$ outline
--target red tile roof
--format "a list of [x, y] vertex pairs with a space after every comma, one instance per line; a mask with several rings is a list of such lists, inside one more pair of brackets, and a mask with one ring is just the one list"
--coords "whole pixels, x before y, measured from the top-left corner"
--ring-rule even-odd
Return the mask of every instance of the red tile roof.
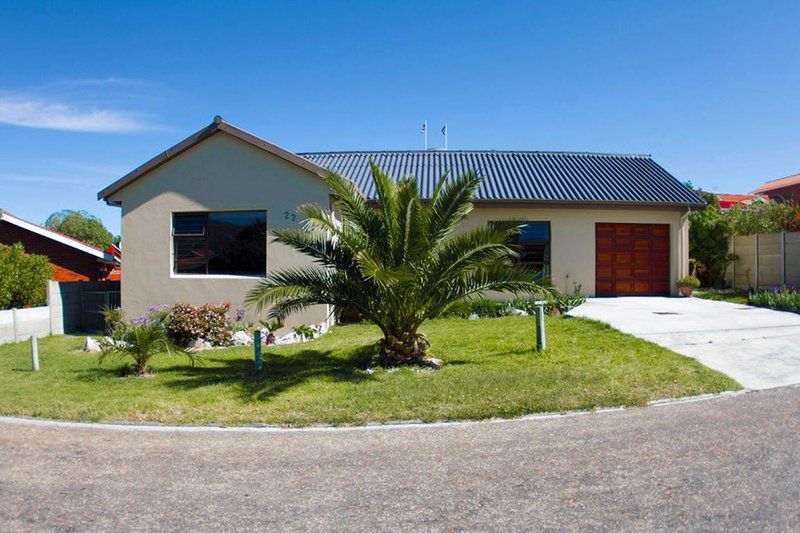
[[769, 181], [763, 184], [754, 190], [753, 193], [769, 192], [775, 190], [793, 186], [800, 185], [800, 173], [794, 175]]

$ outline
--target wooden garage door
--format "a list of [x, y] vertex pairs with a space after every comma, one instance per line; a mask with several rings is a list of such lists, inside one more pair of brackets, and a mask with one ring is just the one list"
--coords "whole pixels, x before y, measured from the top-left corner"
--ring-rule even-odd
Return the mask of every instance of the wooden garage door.
[[596, 296], [646, 295], [662, 295], [669, 294], [669, 226], [660, 224], [638, 224], [596, 223]]

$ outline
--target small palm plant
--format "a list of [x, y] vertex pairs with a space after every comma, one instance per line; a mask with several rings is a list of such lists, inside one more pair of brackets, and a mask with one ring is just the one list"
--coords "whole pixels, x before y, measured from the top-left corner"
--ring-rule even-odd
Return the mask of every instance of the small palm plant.
[[297, 210], [304, 218], [304, 228], [273, 230], [274, 239], [312, 257], [318, 265], [284, 270], [270, 275], [248, 294], [246, 302], [260, 312], [269, 307], [270, 318], [283, 320], [287, 315], [317, 304], [329, 304], [342, 309], [351, 309], [379, 327], [384, 337], [378, 344], [379, 362], [385, 365], [419, 364], [424, 362], [429, 341], [418, 329], [427, 320], [439, 316], [452, 304], [467, 297], [491, 290], [518, 293], [546, 292], [536, 282], [537, 272], [512, 262], [517, 253], [508, 244], [519, 231], [520, 221], [504, 221], [485, 225], [454, 234], [456, 228], [470, 213], [481, 179], [471, 172], [452, 179], [442, 176], [429, 199], [421, 199], [417, 180], [411, 175], [395, 182], [371, 162], [371, 172], [377, 194], [375, 202], [367, 199], [351, 181], [333, 172], [327, 172], [324, 178], [335, 194], [338, 214], [313, 204], [302, 205]]
[[175, 353], [186, 356], [194, 366], [200, 360], [196, 355], [181, 348], [174, 344], [168, 336], [166, 326], [166, 313], [161, 313], [140, 318], [132, 322], [124, 321], [119, 314], [115, 316], [116, 321], [114, 327], [109, 336], [100, 341], [101, 350], [98, 361], [101, 365], [108, 358], [125, 360], [130, 358], [133, 362], [129, 373], [138, 376], [148, 375], [149, 371], [149, 362], [156, 355], [160, 353], [170, 354]]

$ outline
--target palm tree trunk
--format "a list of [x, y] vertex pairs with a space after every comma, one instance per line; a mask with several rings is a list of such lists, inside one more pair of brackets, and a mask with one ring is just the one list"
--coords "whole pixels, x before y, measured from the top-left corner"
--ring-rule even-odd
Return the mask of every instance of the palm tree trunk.
[[380, 358], [381, 365], [389, 366], [412, 365], [421, 364], [425, 359], [426, 351], [430, 344], [428, 340], [423, 334], [415, 332], [396, 332], [385, 334], [384, 338], [379, 342]]

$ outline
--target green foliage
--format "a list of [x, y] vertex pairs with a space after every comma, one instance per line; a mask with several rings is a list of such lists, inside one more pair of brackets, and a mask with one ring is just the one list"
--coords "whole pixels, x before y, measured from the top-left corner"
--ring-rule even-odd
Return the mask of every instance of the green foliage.
[[689, 214], [689, 255], [695, 262], [696, 272], [703, 284], [707, 286], [712, 286], [723, 279], [727, 267], [736, 257], [728, 251], [730, 237], [732, 233], [731, 218], [720, 210], [718, 198], [714, 194], [697, 191], [708, 204], [706, 209], [693, 211]]
[[31, 307], [45, 305], [47, 298], [47, 284], [52, 275], [52, 271], [46, 256], [25, 253], [23, 244], [17, 243], [12, 245], [0, 245], [0, 309], [5, 309]]
[[280, 320], [259, 320], [259, 324], [266, 329], [271, 333], [273, 333], [284, 326], [283, 322]]
[[106, 322], [114, 325], [110, 332], [110, 336], [101, 340], [100, 345], [102, 350], [98, 358], [98, 363], [102, 364], [106, 359], [111, 358], [125, 360], [132, 359], [132, 365], [129, 370], [133, 375], [144, 375], [149, 373], [149, 364], [152, 358], [160, 353], [185, 355], [190, 361], [193, 367], [199, 360], [197, 356], [178, 347], [171, 341], [167, 332], [167, 325], [168, 319], [166, 313], [154, 313], [146, 320], [138, 319], [132, 322], [128, 322], [123, 319], [117, 310], [106, 310], [105, 314]]
[[306, 339], [309, 339], [313, 338], [315, 332], [313, 328], [306, 324], [302, 324], [294, 327], [293, 332], [302, 337]]
[[797, 205], [777, 202], [756, 202], [743, 209], [740, 205], [733, 205], [727, 214], [730, 220], [732, 235], [748, 235], [779, 232], [784, 231], [800, 231], [800, 209]]
[[276, 240], [312, 257], [317, 264], [311, 267], [300, 267], [271, 274], [249, 293], [246, 302], [260, 311], [271, 306], [269, 317], [278, 320], [312, 305], [327, 304], [346, 309], [379, 327], [384, 336], [379, 345], [381, 363], [390, 365], [419, 363], [424, 357], [429, 342], [418, 330], [425, 321], [439, 316], [454, 302], [492, 290], [519, 293], [542, 292], [534, 270], [512, 263], [516, 253], [508, 244], [519, 231], [520, 221], [504, 221], [473, 228], [455, 235], [453, 230], [470, 214], [481, 179], [473, 172], [451, 179], [443, 175], [428, 201], [420, 199], [418, 182], [412, 175], [394, 181], [371, 162], [371, 171], [377, 198], [374, 203], [367, 200], [353, 182], [330, 171], [323, 177], [336, 196], [339, 221], [332, 211], [310, 204], [299, 206], [298, 211], [304, 218], [304, 229], [283, 229], [272, 232]]
[[699, 288], [701, 284], [700, 280], [696, 276], [692, 275], [688, 275], [682, 277], [678, 279], [676, 285], [680, 288], [684, 287]]
[[[483, 297], [455, 301], [442, 315], [449, 317], [472, 318], [493, 318], [516, 315], [520, 309], [529, 315], [535, 315], [537, 306], [535, 298], [515, 298], [507, 300], [494, 300]], [[572, 294], [565, 294], [554, 291], [545, 299], [544, 310], [547, 314], [555, 315], [562, 314], [585, 302], [586, 298], [581, 295], [581, 286], [577, 284]]]
[[207, 341], [215, 346], [229, 346], [232, 332], [231, 323], [228, 316], [231, 306], [229, 302], [218, 305], [205, 304], [199, 307], [186, 304], [175, 304], [169, 311], [169, 317], [167, 328], [170, 338], [176, 345], [185, 347], [195, 339], [201, 339]]
[[780, 287], [776, 287], [772, 289], [765, 289], [751, 292], [748, 299], [750, 304], [758, 306], [781, 310], [800, 312], [800, 293], [793, 287], [784, 285]]
[[85, 211], [64, 210], [51, 214], [45, 222], [45, 226], [66, 235], [80, 240], [100, 248], [104, 249], [111, 245], [114, 239], [112, 235], [103, 224], [101, 220]]

